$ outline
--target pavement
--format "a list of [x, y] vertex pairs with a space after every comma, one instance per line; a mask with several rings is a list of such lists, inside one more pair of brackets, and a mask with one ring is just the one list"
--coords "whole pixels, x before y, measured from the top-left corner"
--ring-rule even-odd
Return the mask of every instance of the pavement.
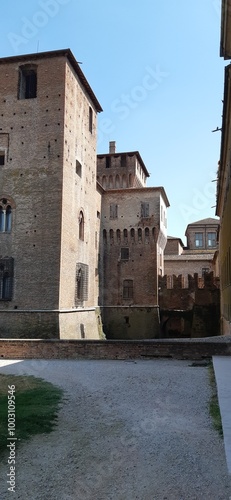
[[217, 387], [218, 397], [221, 415], [222, 421], [224, 441], [225, 451], [228, 471], [231, 475], [231, 356], [213, 356], [213, 364], [214, 368]]

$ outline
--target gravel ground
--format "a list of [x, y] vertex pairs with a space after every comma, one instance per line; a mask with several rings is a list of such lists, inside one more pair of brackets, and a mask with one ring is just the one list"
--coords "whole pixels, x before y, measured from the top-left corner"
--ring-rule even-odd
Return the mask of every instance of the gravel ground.
[[157, 359], [153, 360], [119, 361], [46, 361], [42, 360], [0, 361], [0, 372], [10, 374], [31, 374], [45, 379], [63, 388], [66, 397], [59, 414], [58, 428], [49, 435], [37, 436], [30, 441], [19, 446], [16, 457], [16, 494], [7, 492], [7, 475], [9, 467], [6, 457], [0, 468], [1, 500], [15, 499], [20, 500], [195, 500], [229, 500], [231, 496], [231, 480], [227, 470], [223, 441], [212, 427], [208, 410], [210, 391], [207, 366], [192, 366], [190, 361]]

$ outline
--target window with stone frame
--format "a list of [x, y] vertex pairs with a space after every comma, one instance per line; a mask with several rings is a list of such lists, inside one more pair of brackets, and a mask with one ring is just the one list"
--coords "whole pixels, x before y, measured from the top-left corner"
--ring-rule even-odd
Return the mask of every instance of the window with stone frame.
[[203, 247], [203, 233], [201, 232], [197, 233], [195, 233], [195, 246], [201, 248]]
[[0, 301], [8, 301], [12, 300], [13, 292], [13, 278], [14, 262], [13, 258], [3, 258], [5, 259], [0, 259]]
[[207, 246], [213, 248], [217, 246], [217, 237], [216, 232], [210, 232], [208, 233], [207, 234]]
[[10, 203], [7, 199], [3, 198], [1, 199], [0, 200], [0, 233], [4, 233], [9, 232], [11, 231], [12, 223], [12, 209]]
[[88, 292], [89, 270], [89, 266], [83, 263], [78, 262], [76, 265], [76, 280], [75, 301], [75, 306], [79, 306], [83, 305], [83, 302], [88, 300]]
[[132, 299], [133, 297], [133, 280], [129, 279], [125, 280], [123, 280], [123, 298], [126, 299]]

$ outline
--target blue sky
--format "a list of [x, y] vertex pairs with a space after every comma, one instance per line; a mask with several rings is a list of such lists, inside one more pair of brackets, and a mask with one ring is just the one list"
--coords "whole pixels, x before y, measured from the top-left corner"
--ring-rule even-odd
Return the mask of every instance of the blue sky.
[[220, 149], [220, 132], [211, 133], [213, 129], [221, 126], [224, 71], [225, 62], [219, 57], [220, 31], [220, 0], [195, 0], [191, 3], [184, 0], [96, 0], [9, 0], [1, 5], [1, 36], [0, 57], [43, 51], [70, 48], [78, 61], [104, 110], [99, 117], [98, 153], [107, 153], [109, 140], [116, 140], [117, 152], [139, 150], [150, 174], [148, 186], [164, 186], [171, 205], [168, 211], [168, 234], [181, 237], [185, 243], [184, 235], [187, 224], [196, 220], [215, 216], [215, 181]]

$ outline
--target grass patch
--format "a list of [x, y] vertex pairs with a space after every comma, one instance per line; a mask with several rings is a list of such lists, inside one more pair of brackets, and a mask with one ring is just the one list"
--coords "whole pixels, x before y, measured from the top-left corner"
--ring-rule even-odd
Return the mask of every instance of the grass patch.
[[57, 417], [63, 393], [61, 389], [42, 379], [31, 376], [17, 376], [0, 374], [0, 454], [7, 450], [7, 438], [11, 436], [8, 433], [8, 386], [15, 386], [15, 436], [17, 439], [17, 447], [20, 441], [28, 440], [32, 436], [37, 434], [50, 433], [57, 424]]
[[208, 367], [209, 373], [209, 377], [212, 394], [211, 393], [211, 398], [209, 404], [209, 410], [213, 423], [214, 428], [217, 430], [221, 437], [223, 436], [223, 432], [222, 423], [219, 405], [217, 393], [217, 389], [215, 375], [213, 366], [212, 362], [210, 362]]

